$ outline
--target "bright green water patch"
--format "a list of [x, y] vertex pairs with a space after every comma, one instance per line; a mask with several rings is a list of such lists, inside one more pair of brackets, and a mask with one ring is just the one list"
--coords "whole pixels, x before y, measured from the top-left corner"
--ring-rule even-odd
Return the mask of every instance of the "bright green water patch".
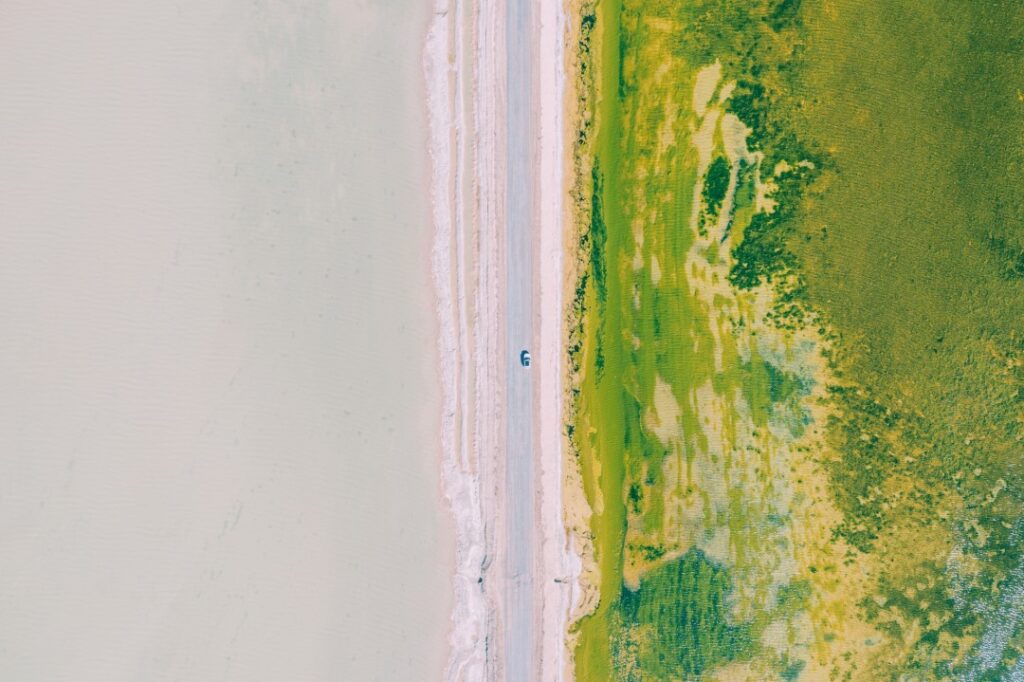
[[[672, 675], [706, 675], [737, 662], [751, 665], [762, 674], [790, 675], [802, 667], [800, 650], [807, 647], [806, 633], [765, 645], [762, 633], [793, 631], [802, 615], [782, 596], [801, 577], [792, 553], [792, 487], [788, 482], [790, 447], [803, 430], [805, 415], [799, 404], [813, 380], [803, 353], [765, 328], [758, 337], [757, 295], [744, 295], [728, 284], [733, 248], [752, 219], [760, 158], [747, 149], [744, 124], [726, 109], [730, 84], [705, 69], [710, 46], [679, 50], [679, 41], [695, 38], [674, 5], [627, 2], [621, 9], [603, 4], [595, 26], [610, 13], [601, 35], [602, 75], [584, 244], [589, 264], [578, 299], [588, 318], [576, 357], [585, 375], [578, 398], [579, 420], [572, 426], [593, 516], [596, 556], [601, 572], [601, 600], [596, 612], [581, 623], [577, 665], [579, 679], [673, 679]], [[710, 89], [698, 117], [693, 97], [702, 80]], [[691, 593], [687, 581], [709, 579], [716, 587]], [[689, 632], [685, 654], [672, 643]], [[739, 40], [736, 36], [711, 36], [717, 41]]]

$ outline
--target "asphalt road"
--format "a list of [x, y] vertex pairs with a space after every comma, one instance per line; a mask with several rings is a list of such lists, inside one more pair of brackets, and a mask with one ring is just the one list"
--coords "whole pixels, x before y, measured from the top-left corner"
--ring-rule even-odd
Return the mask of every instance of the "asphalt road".
[[533, 327], [534, 181], [532, 74], [532, 34], [530, 0], [507, 0], [507, 179], [506, 200], [507, 258], [506, 263], [507, 289], [507, 448], [506, 452], [507, 548], [507, 571], [505, 639], [505, 679], [509, 682], [520, 682], [536, 678], [534, 618], [536, 605], [534, 583], [535, 492], [533, 422], [533, 368], [522, 368], [519, 359], [520, 351], [531, 347], [534, 338]]

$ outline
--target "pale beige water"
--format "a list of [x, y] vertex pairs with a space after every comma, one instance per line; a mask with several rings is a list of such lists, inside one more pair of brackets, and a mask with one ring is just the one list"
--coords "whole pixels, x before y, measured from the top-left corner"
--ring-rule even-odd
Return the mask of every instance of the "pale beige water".
[[429, 225], [420, 57], [428, 3], [408, 0], [285, 3], [244, 0], [10, 0], [0, 8], [0, 680], [179, 680], [426, 680], [439, 678], [445, 661], [452, 548], [438, 487], [434, 318], [429, 289]]

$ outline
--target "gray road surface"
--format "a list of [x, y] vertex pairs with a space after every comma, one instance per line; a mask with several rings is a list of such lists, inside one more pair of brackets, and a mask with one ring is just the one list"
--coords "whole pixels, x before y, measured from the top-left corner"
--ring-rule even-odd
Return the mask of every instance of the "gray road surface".
[[531, 347], [533, 339], [533, 195], [534, 181], [531, 23], [530, 0], [507, 0], [507, 69], [508, 86], [507, 131], [507, 424], [506, 479], [508, 537], [505, 639], [505, 679], [509, 682], [521, 682], [536, 678], [534, 618], [534, 568], [535, 490], [533, 434], [533, 368], [523, 368], [519, 361], [520, 350]]

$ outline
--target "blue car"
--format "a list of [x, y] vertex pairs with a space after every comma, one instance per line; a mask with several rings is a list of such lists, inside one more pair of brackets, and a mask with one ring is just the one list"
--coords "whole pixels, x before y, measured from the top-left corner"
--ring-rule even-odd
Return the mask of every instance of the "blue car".
[[523, 367], [529, 367], [531, 362], [531, 356], [529, 352], [530, 351], [523, 349], [520, 354], [520, 362]]

